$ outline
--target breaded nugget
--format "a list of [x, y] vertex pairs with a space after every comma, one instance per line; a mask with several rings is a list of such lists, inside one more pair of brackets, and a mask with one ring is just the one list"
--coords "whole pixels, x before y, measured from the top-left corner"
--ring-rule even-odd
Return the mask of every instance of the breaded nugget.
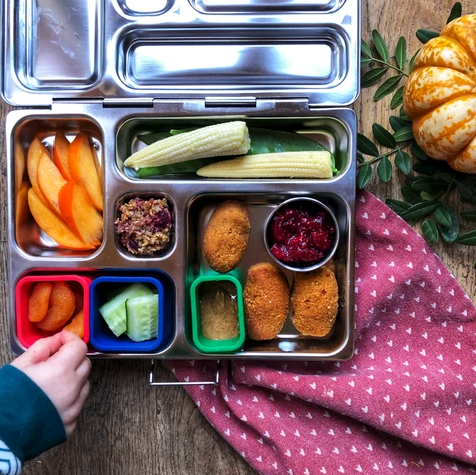
[[244, 300], [246, 334], [253, 340], [267, 340], [275, 338], [279, 333], [283, 327], [289, 311], [290, 288], [286, 277], [282, 271], [273, 265], [268, 263], [263, 263], [252, 266], [249, 270], [243, 296]]
[[217, 272], [226, 273], [234, 269], [242, 259], [247, 247], [248, 243], [250, 228], [250, 222], [248, 210], [246, 206], [239, 202], [234, 200], [227, 200], [218, 205], [213, 212], [207, 225], [204, 236], [204, 244], [203, 253], [211, 268]]
[[294, 312], [293, 317], [293, 324], [300, 333], [311, 336], [323, 337], [329, 334], [335, 322], [338, 310], [338, 285], [334, 274], [328, 267], [322, 267], [314, 271], [306, 273], [296, 273], [294, 285], [291, 298]]

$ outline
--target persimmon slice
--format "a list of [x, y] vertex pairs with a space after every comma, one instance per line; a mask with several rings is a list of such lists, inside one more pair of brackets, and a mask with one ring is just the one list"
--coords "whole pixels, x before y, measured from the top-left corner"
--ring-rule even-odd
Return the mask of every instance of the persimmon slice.
[[65, 136], [63, 132], [57, 131], [55, 135], [55, 139], [53, 149], [53, 157], [54, 163], [58, 168], [62, 175], [65, 180], [69, 181], [72, 177], [69, 164], [69, 150], [70, 144], [68, 140]]

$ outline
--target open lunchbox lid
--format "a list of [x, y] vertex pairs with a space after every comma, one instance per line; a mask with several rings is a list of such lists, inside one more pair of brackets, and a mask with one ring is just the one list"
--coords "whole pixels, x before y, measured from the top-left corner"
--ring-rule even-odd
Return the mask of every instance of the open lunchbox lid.
[[307, 100], [310, 106], [319, 107], [347, 106], [355, 101], [359, 92], [360, 20], [360, 0], [154, 0], [90, 0], [83, 2], [72, 0], [3, 0], [2, 61], [2, 96], [10, 105], [49, 107], [56, 101], [92, 102], [103, 101], [117, 107], [142, 104], [152, 104], [156, 101], [179, 101], [198, 99], [220, 104], [247, 104], [259, 99], [274, 100]]

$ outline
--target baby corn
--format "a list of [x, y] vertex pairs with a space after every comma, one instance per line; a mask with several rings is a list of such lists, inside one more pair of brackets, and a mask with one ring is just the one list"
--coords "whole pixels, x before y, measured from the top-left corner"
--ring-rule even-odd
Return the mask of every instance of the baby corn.
[[199, 176], [211, 178], [332, 178], [332, 164], [330, 151], [299, 151], [297, 152], [287, 152], [262, 154], [243, 156], [228, 160], [219, 161], [203, 167], [196, 172]]
[[250, 139], [248, 129], [245, 122], [238, 121], [224, 123], [208, 126], [169, 137], [156, 142], [133, 154], [124, 162], [124, 166], [139, 168], [154, 166], [168, 165], [180, 162], [209, 157], [240, 155], [247, 153], [250, 147]]

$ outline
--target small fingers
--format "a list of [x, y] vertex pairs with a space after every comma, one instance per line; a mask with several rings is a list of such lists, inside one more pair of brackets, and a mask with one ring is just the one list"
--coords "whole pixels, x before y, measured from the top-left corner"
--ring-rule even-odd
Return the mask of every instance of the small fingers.
[[80, 384], [83, 385], [88, 378], [91, 370], [92, 364], [89, 358], [85, 358], [81, 364], [80, 364], [76, 370], [76, 372], [80, 379]]
[[82, 387], [77, 398], [74, 402], [69, 408], [62, 416], [63, 423], [68, 437], [73, 431], [76, 425], [76, 421], [80, 413], [89, 394], [90, 388], [90, 384], [87, 380]]
[[88, 349], [86, 344], [80, 338], [68, 331], [62, 331], [59, 335], [63, 344], [59, 350], [51, 359], [58, 363], [67, 367], [77, 369], [82, 363], [86, 357]]
[[62, 344], [61, 338], [59, 334], [56, 334], [52, 336], [38, 340], [32, 345], [20, 356], [12, 362], [12, 365], [19, 369], [23, 369], [30, 365], [31, 365], [46, 361], [49, 357], [53, 355], [61, 348]]
[[65, 425], [65, 430], [67, 438], [69, 438], [74, 431], [76, 427], [77, 423], [76, 419], [66, 424]]

